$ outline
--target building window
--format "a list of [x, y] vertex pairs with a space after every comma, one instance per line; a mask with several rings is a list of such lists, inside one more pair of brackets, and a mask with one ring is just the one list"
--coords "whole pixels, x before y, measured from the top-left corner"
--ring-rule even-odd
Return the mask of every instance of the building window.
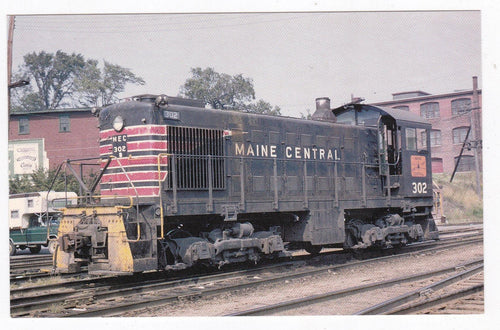
[[429, 103], [425, 103], [420, 105], [420, 111], [421, 117], [428, 119], [437, 118], [441, 117], [440, 116], [439, 103], [437, 102], [431, 102]]
[[435, 173], [443, 173], [443, 162], [442, 158], [432, 158], [432, 172]]
[[11, 218], [19, 218], [19, 210], [11, 210]]
[[69, 115], [61, 115], [60, 114], [59, 119], [60, 132], [69, 132], [70, 130], [70, 120]]
[[392, 108], [397, 109], [398, 109], [406, 111], [409, 111], [409, 106], [402, 105], [400, 106], [395, 106]]
[[462, 143], [465, 141], [469, 127], [459, 127], [454, 129], [453, 130], [453, 143], [456, 144]]
[[29, 119], [25, 117], [23, 117], [19, 119], [19, 134], [29, 134]]
[[28, 201], [27, 199], [27, 207], [30, 208], [34, 207], [34, 201], [33, 199], [29, 199]]
[[430, 139], [431, 147], [439, 146], [442, 144], [441, 141], [441, 131], [439, 130], [431, 130], [430, 135]]
[[471, 110], [471, 99], [469, 98], [462, 98], [460, 99], [453, 100], [452, 99], [451, 104], [452, 115], [458, 115], [463, 114]]
[[[473, 171], [474, 169], [474, 157], [469, 155], [462, 155], [460, 161], [460, 162], [457, 168], [457, 172], [464, 172]], [[459, 157], [455, 157], [455, 165], [457, 161]]]

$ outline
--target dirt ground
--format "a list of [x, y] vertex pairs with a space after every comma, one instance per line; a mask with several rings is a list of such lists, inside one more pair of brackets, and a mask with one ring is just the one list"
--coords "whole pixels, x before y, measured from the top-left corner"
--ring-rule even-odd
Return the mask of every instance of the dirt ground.
[[[130, 313], [125, 316], [141, 316], [151, 317], [166, 316], [222, 316], [242, 310], [246, 310], [282, 301], [336, 290], [402, 276], [409, 274], [416, 274], [432, 269], [437, 269], [448, 266], [455, 266], [484, 256], [482, 243], [481, 245], [471, 245], [440, 252], [431, 252], [379, 262], [375, 265], [363, 265], [348, 268], [326, 274], [291, 280], [281, 283], [260, 286], [224, 295], [208, 298], [201, 298], [194, 301], [185, 301]], [[371, 292], [362, 296], [356, 296], [341, 303], [334, 301], [306, 306], [292, 312], [287, 312], [282, 315], [349, 315], [373, 304], [399, 295], [402, 289], [397, 286]], [[415, 289], [427, 285], [423, 283], [414, 283]]]

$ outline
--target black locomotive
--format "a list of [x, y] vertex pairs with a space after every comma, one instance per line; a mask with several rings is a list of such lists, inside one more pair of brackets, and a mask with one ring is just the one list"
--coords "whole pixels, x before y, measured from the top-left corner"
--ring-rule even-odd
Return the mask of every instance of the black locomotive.
[[329, 98], [316, 99], [317, 109], [311, 120], [261, 115], [234, 111], [205, 109], [203, 102], [159, 95], [141, 95], [130, 100], [103, 108], [99, 113], [101, 166], [100, 196], [91, 196], [94, 189], [90, 189], [79, 205], [66, 208], [59, 228], [59, 246], [54, 258], [59, 272], [77, 272], [82, 264], [88, 264], [89, 273], [107, 273], [124, 274], [161, 269], [179, 269], [199, 264], [218, 265], [287, 255], [289, 250], [302, 248], [311, 253], [318, 253], [322, 247], [343, 247], [347, 249], [388, 248], [426, 239], [438, 239], [438, 233], [431, 214], [433, 203], [429, 133], [431, 126], [421, 118], [409, 112], [354, 103], [331, 110]]

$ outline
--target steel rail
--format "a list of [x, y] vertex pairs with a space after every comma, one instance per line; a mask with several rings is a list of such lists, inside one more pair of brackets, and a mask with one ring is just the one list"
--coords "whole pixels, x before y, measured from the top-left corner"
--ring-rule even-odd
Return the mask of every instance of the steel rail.
[[[152, 298], [149, 300], [132, 301], [125, 303], [100, 309], [81, 311], [67, 316], [73, 317], [104, 316], [118, 315], [121, 313], [148, 307], [154, 307], [182, 299], [211, 296], [225, 292], [239, 290], [258, 285], [269, 284], [286, 280], [314, 275], [344, 268], [352, 267], [373, 262], [378, 262], [382, 260], [396, 258], [413, 254], [413, 252], [392, 256], [387, 256], [379, 258], [359, 261], [348, 264], [322, 267], [319, 269], [303, 271], [292, 274], [282, 274], [269, 278], [258, 279], [243, 283], [229, 285], [221, 288], [205, 289], [197, 290], [188, 294], [178, 295], [180, 294], [168, 294], [164, 296]], [[437, 249], [435, 247], [430, 249], [425, 249], [421, 252]], [[468, 241], [460, 243], [462, 245], [472, 243]], [[440, 248], [447, 248], [451, 245], [447, 245]], [[452, 247], [457, 246], [454, 243]]]
[[484, 267], [483, 261], [481, 264], [474, 267], [470, 269], [449, 277], [438, 282], [410, 292], [388, 300], [370, 307], [362, 310], [355, 313], [355, 315], [369, 315], [382, 314], [387, 312], [393, 309], [417, 298], [421, 296], [425, 292], [434, 291], [438, 290], [469, 277], [479, 272], [483, 271]]
[[444, 295], [440, 295], [432, 299], [397, 309], [392, 310], [386, 313], [388, 315], [405, 315], [417, 312], [423, 310], [438, 306], [451, 301], [467, 297], [476, 293], [484, 291], [484, 283], [474, 285], [466, 288], [449, 293]]
[[[129, 277], [125, 283], [113, 283], [119, 281], [119, 278], [113, 276], [98, 279], [101, 285], [96, 285], [96, 279], [84, 279], [72, 282], [68, 282], [64, 289], [68, 291], [58, 293], [48, 292], [44, 294], [34, 293], [37, 295], [25, 296], [28, 291], [46, 291], [61, 288], [62, 284], [49, 284], [41, 288], [37, 287], [27, 288], [15, 290], [11, 290], [11, 295], [16, 295], [20, 297], [11, 299], [11, 313], [16, 314], [39, 310], [49, 306], [71, 300], [78, 300], [89, 299], [90, 300], [111, 298], [121, 296], [125, 293], [136, 293], [153, 291], [181, 285], [194, 284], [199, 284], [201, 280], [211, 281], [246, 275], [276, 268], [288, 267], [292, 265], [291, 261], [264, 267], [256, 268], [203, 276], [177, 277], [166, 282], [164, 278], [159, 278], [147, 281], [138, 285], [130, 286], [130, 283], [136, 283], [133, 278]], [[77, 287], [86, 292], [83, 294], [75, 294]], [[90, 284], [94, 284], [93, 288], [85, 287]], [[112, 283], [105, 283], [111, 279]], [[88, 292], [92, 289], [96, 292]]]
[[43, 260], [48, 259], [52, 260], [52, 255], [50, 254], [39, 254], [37, 255], [21, 255], [11, 256], [10, 258], [10, 262], [13, 263], [17, 263], [31, 261]]
[[462, 265], [442, 268], [441, 269], [429, 272], [425, 272], [414, 275], [406, 276], [374, 283], [347, 288], [295, 299], [261, 307], [229, 314], [225, 316], [247, 316], [268, 315], [287, 310], [294, 309], [313, 304], [325, 301], [329, 301], [377, 289], [380, 289], [398, 284], [408, 282], [419, 280], [443, 274], [454, 271], [459, 267], [469, 267], [478, 263], [482, 263], [484, 259], [479, 259]]

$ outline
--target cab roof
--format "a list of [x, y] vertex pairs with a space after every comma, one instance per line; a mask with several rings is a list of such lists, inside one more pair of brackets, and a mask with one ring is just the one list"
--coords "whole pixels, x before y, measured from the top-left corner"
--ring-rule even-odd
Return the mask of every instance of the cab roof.
[[406, 122], [418, 124], [423, 125], [430, 125], [430, 123], [426, 120], [420, 116], [405, 110], [377, 106], [366, 104], [355, 104], [351, 103], [339, 107], [331, 110], [336, 116], [348, 111], [356, 110], [358, 111], [363, 110], [374, 111], [378, 112], [383, 116], [389, 116], [393, 118], [398, 122]]

